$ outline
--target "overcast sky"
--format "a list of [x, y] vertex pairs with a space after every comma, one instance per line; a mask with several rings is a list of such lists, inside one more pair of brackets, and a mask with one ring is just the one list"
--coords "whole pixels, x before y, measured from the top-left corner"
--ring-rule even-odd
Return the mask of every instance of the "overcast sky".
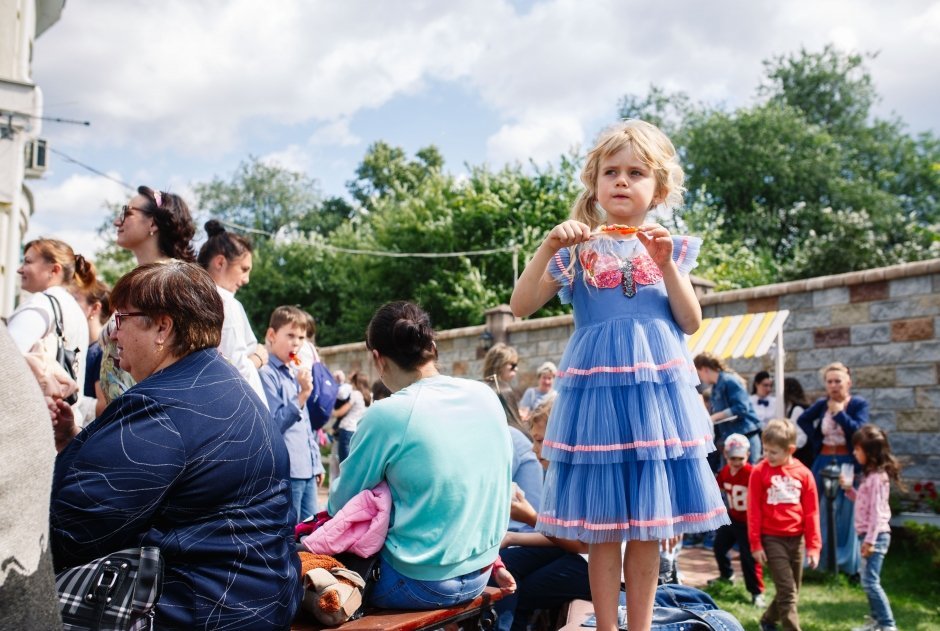
[[[937, 107], [940, 102], [940, 0], [753, 0], [736, 2], [679, 0], [663, 2], [567, 0], [332, 1], [312, 0], [67, 0], [61, 20], [36, 41], [33, 64], [34, 79], [45, 94], [45, 115], [91, 121], [91, 127], [46, 122], [41, 133], [50, 146], [121, 181], [180, 192], [191, 201], [191, 183], [227, 176], [250, 154], [309, 173], [327, 196], [341, 194], [369, 145], [381, 139], [412, 152], [431, 143], [440, 147], [452, 174], [464, 173], [464, 164], [500, 166], [510, 161], [549, 163], [571, 148], [589, 143], [601, 128], [615, 119], [618, 99], [626, 93], [645, 94], [651, 83], [688, 93], [693, 99], [731, 108], [753, 104], [765, 59], [805, 48], [816, 52], [829, 42], [846, 51], [879, 53], [868, 65], [882, 99], [877, 114], [901, 116], [913, 131], [939, 131]], [[129, 196], [125, 188], [52, 154], [46, 178], [29, 182], [37, 203], [29, 235], [56, 236], [88, 255], [101, 245], [94, 232], [105, 216], [104, 201], [121, 202]]]

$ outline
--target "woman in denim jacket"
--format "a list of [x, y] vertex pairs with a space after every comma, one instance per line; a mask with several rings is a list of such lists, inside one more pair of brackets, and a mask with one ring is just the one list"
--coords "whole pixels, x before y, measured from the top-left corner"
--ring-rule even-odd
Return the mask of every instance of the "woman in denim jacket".
[[708, 353], [701, 353], [693, 359], [701, 382], [711, 386], [711, 419], [715, 423], [716, 443], [723, 446], [724, 438], [733, 433], [743, 434], [750, 442], [750, 463], [755, 464], [760, 460], [762, 453], [762, 446], [760, 438], [760, 423], [751, 403], [749, 395], [741, 378], [727, 367], [721, 360]]

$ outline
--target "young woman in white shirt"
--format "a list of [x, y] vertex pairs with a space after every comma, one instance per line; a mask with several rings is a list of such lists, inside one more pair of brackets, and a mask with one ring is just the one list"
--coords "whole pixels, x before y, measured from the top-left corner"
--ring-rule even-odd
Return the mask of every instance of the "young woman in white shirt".
[[21, 289], [32, 294], [23, 299], [8, 321], [8, 330], [16, 345], [22, 353], [37, 353], [43, 355], [47, 361], [55, 365], [58, 346], [55, 311], [60, 312], [65, 349], [78, 349], [75, 381], [80, 394], [84, 385], [85, 360], [88, 344], [88, 328], [86, 318], [80, 307], [68, 290], [72, 287], [82, 288], [94, 284], [96, 277], [94, 266], [80, 255], [76, 255], [68, 244], [58, 240], [40, 238], [29, 242], [25, 245], [23, 263], [17, 271], [21, 278]]
[[235, 293], [249, 282], [253, 259], [251, 242], [243, 236], [228, 232], [218, 220], [209, 220], [205, 225], [208, 238], [201, 248], [197, 259], [200, 265], [207, 270], [216, 285], [224, 305], [224, 322], [219, 350], [238, 370], [258, 395], [262, 403], [268, 406], [258, 370], [267, 363], [267, 353], [264, 346], [258, 344], [243, 306], [235, 297]]

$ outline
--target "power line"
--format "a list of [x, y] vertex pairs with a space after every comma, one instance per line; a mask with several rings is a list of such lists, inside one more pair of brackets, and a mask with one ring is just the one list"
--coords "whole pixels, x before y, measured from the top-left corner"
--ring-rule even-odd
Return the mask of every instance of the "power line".
[[[377, 256], [395, 258], [449, 258], [465, 256], [477, 256], [503, 253], [518, 252], [519, 246], [509, 246], [484, 250], [449, 252], [414, 252], [408, 253], [389, 251], [371, 250], [348, 248], [321, 243], [308, 242], [309, 245], [328, 251], [336, 253]], [[221, 221], [222, 224], [240, 230], [275, 238], [275, 234], [226, 221]]]
[[50, 146], [46, 146], [48, 151], [57, 155], [72, 163], [93, 173], [117, 183], [131, 191], [136, 190], [133, 186], [117, 178], [103, 172], [72, 157], [62, 152], [57, 150]]
[[36, 115], [29, 113], [10, 110], [0, 110], [0, 115], [11, 115], [23, 118], [53, 122], [86, 126], [90, 126], [90, 121], [84, 120], [68, 119], [64, 118]]

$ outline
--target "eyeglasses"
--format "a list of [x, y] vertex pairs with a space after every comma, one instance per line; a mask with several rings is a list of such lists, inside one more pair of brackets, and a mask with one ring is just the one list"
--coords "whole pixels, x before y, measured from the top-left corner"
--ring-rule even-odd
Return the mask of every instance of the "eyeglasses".
[[122, 325], [122, 319], [130, 317], [148, 316], [148, 314], [141, 312], [126, 312], [114, 311], [115, 321], [115, 329], [119, 331]]
[[119, 225], [123, 225], [129, 213], [129, 211], [133, 210], [141, 212], [145, 212], [145, 210], [140, 208], [135, 207], [128, 205], [123, 205], [120, 213], [118, 217], [118, 221]]

